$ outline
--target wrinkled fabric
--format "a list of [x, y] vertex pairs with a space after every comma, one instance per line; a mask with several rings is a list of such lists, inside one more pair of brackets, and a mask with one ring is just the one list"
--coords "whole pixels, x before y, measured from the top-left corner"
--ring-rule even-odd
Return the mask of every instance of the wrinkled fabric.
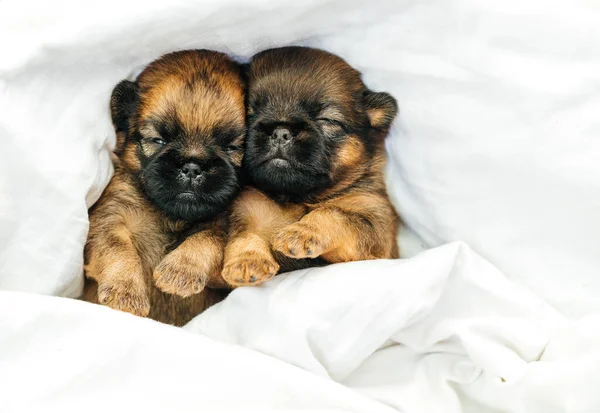
[[103, 307], [73, 300], [10, 292], [0, 292], [0, 383], [3, 412], [70, 411], [83, 404], [93, 412], [109, 404], [117, 410], [172, 411], [319, 411], [469, 413], [595, 412], [600, 410], [600, 315], [590, 315], [576, 322], [568, 319], [525, 288], [507, 279], [502, 273], [462, 243], [453, 243], [421, 253], [411, 259], [356, 262], [284, 274], [261, 286], [238, 288], [227, 298], [179, 329]]
[[317, 377], [298, 368], [250, 350], [216, 341], [147, 319], [140, 318], [104, 307], [75, 300], [14, 292], [0, 291], [0, 314], [13, 314], [0, 319], [0, 406], [2, 413], [31, 412], [104, 412], [108, 409], [115, 412], [284, 412], [312, 411], [321, 412], [355, 412], [394, 413], [394, 409], [337, 383]]
[[464, 411], [481, 412], [600, 412], [600, 395], [595, 391], [600, 385], [600, 313], [577, 322], [570, 321], [525, 288], [509, 280], [498, 270], [461, 243], [452, 243], [423, 253], [411, 259], [352, 263], [296, 272], [273, 280], [262, 287], [238, 289], [226, 300], [194, 319], [184, 328], [219, 340], [251, 348], [340, 383], [403, 412], [459, 413]]

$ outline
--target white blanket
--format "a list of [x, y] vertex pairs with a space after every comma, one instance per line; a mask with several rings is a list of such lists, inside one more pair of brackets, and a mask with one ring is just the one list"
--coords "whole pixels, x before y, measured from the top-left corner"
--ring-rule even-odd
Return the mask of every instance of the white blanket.
[[[214, 410], [253, 411], [318, 409], [330, 411], [405, 412], [599, 412], [600, 364], [600, 166], [600, 97], [600, 5], [586, 0], [434, 0], [430, 1], [286, 0], [167, 0], [82, 2], [78, 0], [0, 0], [0, 291], [0, 382], [0, 412], [99, 410], [197, 411]], [[107, 108], [112, 86], [164, 52], [185, 48], [210, 48], [225, 51], [243, 60], [265, 47], [289, 44], [315, 45], [339, 54], [363, 72], [369, 87], [393, 93], [402, 110], [387, 143], [390, 156], [387, 178], [390, 195], [414, 235], [401, 238], [404, 258], [423, 248], [440, 246], [406, 261], [356, 263], [284, 275], [259, 288], [243, 288], [192, 322], [186, 332], [85, 303], [24, 293], [77, 297], [82, 287], [82, 250], [87, 232], [87, 209], [97, 199], [111, 176], [109, 153], [115, 141]]]
[[0, 314], [11, 314], [0, 319], [0, 387], [2, 412], [105, 410], [108, 406], [115, 411], [287, 411], [310, 410], [380, 413], [391, 411], [441, 413], [478, 412], [552, 413], [600, 411], [600, 317], [589, 317], [577, 323], [569, 322], [541, 300], [504, 277], [495, 268], [460, 243], [453, 243], [405, 260], [352, 263], [286, 274], [260, 287], [237, 289], [229, 298], [190, 322], [184, 329], [271, 355], [289, 364], [177, 329], [94, 305], [69, 300], [0, 292]]
[[600, 316], [591, 317], [578, 323], [568, 322], [547, 304], [523, 288], [508, 281], [500, 272], [461, 243], [453, 243], [421, 254], [410, 260], [355, 263], [331, 266], [322, 270], [305, 270], [281, 277], [262, 287], [239, 291], [186, 326], [189, 331], [198, 331], [214, 338], [252, 348], [341, 383], [403, 412], [457, 413], [476, 402], [480, 404], [472, 411], [541, 412], [600, 412], [600, 394], [591, 390], [600, 386]]

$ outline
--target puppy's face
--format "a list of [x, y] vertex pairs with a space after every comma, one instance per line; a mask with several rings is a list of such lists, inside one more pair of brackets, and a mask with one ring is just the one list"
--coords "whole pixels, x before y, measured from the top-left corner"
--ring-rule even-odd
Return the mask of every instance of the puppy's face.
[[152, 63], [140, 74], [135, 83], [123, 81], [115, 88], [111, 101], [112, 116], [118, 134], [123, 135], [116, 152], [124, 166], [136, 175], [142, 190], [152, 202], [171, 218], [189, 221], [209, 219], [226, 208], [238, 192], [237, 170], [241, 165], [245, 129], [244, 85], [239, 67], [223, 54], [210, 51], [184, 51], [167, 55]]
[[248, 131], [244, 163], [246, 171], [255, 185], [270, 194], [299, 202], [308, 200], [343, 181], [348, 174], [366, 162], [373, 153], [378, 140], [385, 136], [397, 112], [396, 102], [388, 93], [376, 93], [367, 89], [360, 78], [360, 74], [339, 57], [323, 51], [298, 47], [289, 47], [269, 50], [257, 54], [251, 62], [249, 72], [248, 111]]

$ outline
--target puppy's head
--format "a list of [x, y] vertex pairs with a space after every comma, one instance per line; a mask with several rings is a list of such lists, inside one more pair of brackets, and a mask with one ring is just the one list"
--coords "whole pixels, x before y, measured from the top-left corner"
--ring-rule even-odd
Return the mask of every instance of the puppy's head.
[[111, 100], [112, 119], [119, 137], [116, 153], [122, 164], [137, 177], [142, 190], [153, 203], [171, 218], [189, 221], [209, 219], [227, 207], [238, 191], [237, 172], [242, 160], [242, 146], [245, 130], [244, 84], [239, 66], [223, 54], [211, 51], [198, 50], [177, 52], [166, 55], [147, 66], [135, 82], [123, 81], [115, 87]]
[[372, 92], [363, 83], [358, 72], [337, 56], [320, 50], [298, 47], [288, 47], [264, 51], [253, 57], [249, 69], [248, 112], [248, 131], [244, 161], [246, 171], [254, 184], [268, 193], [298, 202], [314, 199], [327, 190], [350, 185], [353, 181], [348, 176], [358, 176], [358, 171], [363, 171], [388, 131], [397, 113], [397, 103], [389, 94]]

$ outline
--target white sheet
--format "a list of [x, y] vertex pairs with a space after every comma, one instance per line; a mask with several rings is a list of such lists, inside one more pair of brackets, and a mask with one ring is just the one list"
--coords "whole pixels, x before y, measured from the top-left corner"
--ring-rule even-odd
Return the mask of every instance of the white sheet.
[[593, 390], [600, 387], [600, 315], [590, 317], [578, 323], [569, 322], [542, 300], [516, 284], [508, 281], [498, 270], [460, 243], [453, 243], [421, 254], [410, 260], [398, 261], [364, 262], [332, 266], [322, 270], [307, 270], [281, 277], [262, 287], [238, 291], [225, 301], [195, 319], [186, 328], [220, 340], [252, 348], [341, 383], [404, 412], [457, 413], [462, 411], [545, 412], [600, 412], [600, 394]]
[[217, 412], [292, 412], [296, 411], [392, 413], [394, 410], [335, 383], [318, 378], [302, 370], [256, 352], [218, 342], [159, 323], [79, 301], [11, 292], [0, 292], [0, 313], [13, 315], [0, 319], [0, 409], [3, 413], [30, 412]]
[[[205, 387], [214, 408], [242, 408], [233, 398], [217, 403], [225, 382], [209, 378], [226, 374], [243, 383], [232, 371], [253, 371], [257, 398], [247, 395], [246, 409], [314, 407], [374, 412], [387, 410], [377, 400], [408, 411], [443, 411], [593, 412], [597, 405], [598, 372], [597, 318], [600, 311], [600, 181], [599, 154], [600, 6], [587, 0], [553, 1], [390, 0], [366, 4], [362, 1], [164, 0], [102, 2], [7, 0], [0, 2], [0, 289], [76, 297], [82, 288], [82, 249], [87, 231], [87, 208], [97, 199], [112, 173], [108, 154], [114, 140], [107, 109], [111, 86], [162, 53], [181, 48], [202, 47], [223, 50], [244, 59], [266, 47], [293, 43], [322, 47], [339, 54], [362, 71], [370, 88], [392, 92], [402, 109], [389, 140], [389, 191], [408, 225], [421, 238], [403, 237], [403, 254], [461, 239], [507, 274], [506, 278], [460, 244], [445, 246], [406, 262], [361, 263], [288, 276], [262, 288], [239, 290], [222, 305], [200, 317], [190, 329], [266, 353], [351, 387], [354, 392], [277, 363], [271, 367], [265, 358], [148, 322], [72, 301], [0, 292], [0, 405], [22, 411], [43, 405], [72, 408], [87, 395], [116, 402], [118, 386], [137, 395], [153, 386], [146, 375], [167, 386], [164, 393], [154, 392], [140, 403], [163, 410], [175, 402], [183, 410], [197, 410], [202, 403], [192, 390]], [[294, 384], [315, 394], [298, 402]], [[216, 361], [236, 360], [229, 368]], [[162, 362], [148, 367], [153, 356]], [[111, 345], [99, 348], [94, 339]], [[24, 395], [38, 395], [29, 403]], [[182, 397], [177, 388], [190, 392]]]
[[[507, 280], [499, 271], [458, 242], [425, 252], [412, 259], [344, 264], [283, 275], [260, 287], [237, 289], [228, 299], [202, 314], [181, 330], [94, 305], [70, 300], [0, 292], [0, 314], [12, 314], [0, 320], [0, 404], [3, 412], [54, 411], [104, 410], [109, 406], [117, 411], [294, 411], [312, 409], [322, 411], [459, 413], [464, 412], [564, 413], [600, 411], [600, 317], [589, 317], [577, 323], [569, 321], [527, 290]], [[222, 343], [223, 341], [256, 350], [255, 352]], [[198, 332], [220, 341], [213, 341], [189, 332]]]

